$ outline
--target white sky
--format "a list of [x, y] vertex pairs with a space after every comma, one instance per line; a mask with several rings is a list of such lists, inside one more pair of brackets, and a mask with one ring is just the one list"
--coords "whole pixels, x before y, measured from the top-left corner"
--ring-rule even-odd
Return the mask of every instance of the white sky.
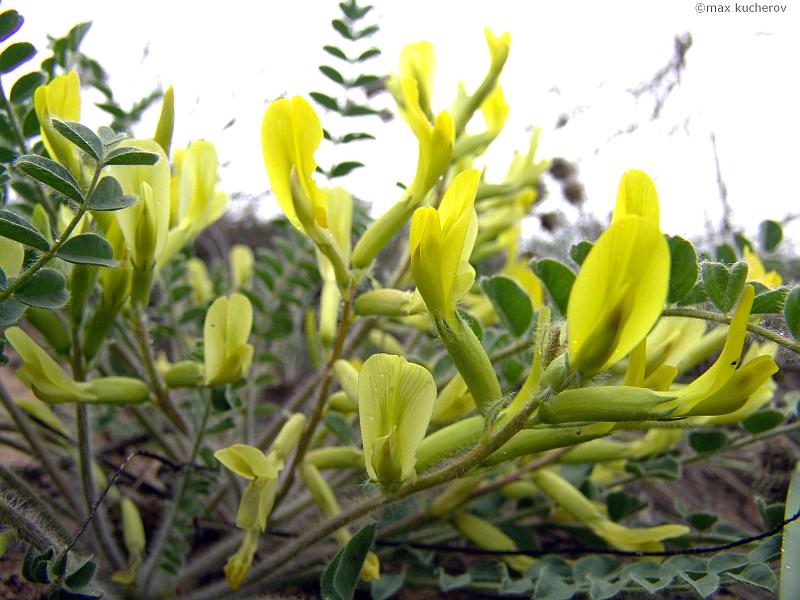
[[[795, 173], [798, 157], [800, 90], [796, 84], [800, 39], [800, 4], [787, 0], [785, 14], [698, 14], [691, 0], [575, 2], [487, 0], [436, 1], [432, 0], [374, 1], [376, 9], [364, 22], [378, 21], [382, 30], [362, 47], [377, 44], [385, 54], [372, 63], [378, 75], [396, 68], [400, 48], [409, 41], [430, 40], [437, 50], [437, 75], [433, 104], [436, 111], [450, 107], [459, 78], [473, 90], [484, 74], [489, 61], [482, 26], [512, 33], [511, 55], [501, 80], [511, 111], [507, 127], [486, 157], [489, 179], [502, 177], [514, 149], [526, 150], [531, 126], [542, 126], [540, 157], [562, 156], [578, 162], [589, 200], [587, 208], [604, 217], [612, 209], [619, 177], [626, 169], [641, 168], [654, 176], [662, 203], [662, 228], [669, 233], [699, 233], [707, 219], [716, 224], [721, 214], [710, 134], [715, 132], [720, 162], [736, 223], [754, 234], [759, 221], [800, 211]], [[27, 19], [16, 40], [26, 39], [44, 49], [47, 33], [63, 35], [72, 24], [88, 19], [94, 22], [82, 48], [107, 68], [115, 94], [124, 106], [158, 85], [175, 87], [177, 119], [174, 144], [184, 147], [191, 139], [205, 138], [215, 143], [222, 163], [222, 186], [229, 192], [262, 193], [268, 184], [260, 147], [260, 124], [267, 102], [279, 96], [337, 91], [317, 70], [317, 65], [338, 63], [320, 48], [331, 43], [347, 48], [328, 23], [340, 13], [334, 1], [257, 2], [234, 0], [223, 2], [54, 0], [4, 3], [3, 9], [17, 8]], [[379, 141], [347, 146], [345, 159], [360, 158], [368, 165], [340, 182], [382, 211], [399, 195], [394, 182], [412, 179], [416, 161], [416, 142], [402, 119], [382, 127], [377, 118], [366, 118], [364, 129], [379, 134]], [[659, 121], [648, 122], [652, 100], [636, 101], [627, 90], [649, 80], [672, 56], [674, 35], [689, 31], [693, 38], [681, 84], [668, 101]], [[104, 124], [103, 113], [91, 109], [91, 98], [85, 96], [83, 121], [94, 127]], [[158, 106], [145, 119], [136, 133], [150, 137], [157, 117]], [[576, 114], [565, 128], [555, 130], [556, 119], [562, 114]], [[336, 118], [320, 109], [323, 125], [336, 131]], [[641, 125], [633, 134], [612, 137], [637, 121]], [[270, 197], [261, 213], [272, 214], [276, 209]], [[318, 162], [326, 165], [335, 158], [323, 151]], [[549, 199], [546, 209], [563, 208], [563, 204]], [[800, 239], [798, 223], [791, 228], [794, 239]]]

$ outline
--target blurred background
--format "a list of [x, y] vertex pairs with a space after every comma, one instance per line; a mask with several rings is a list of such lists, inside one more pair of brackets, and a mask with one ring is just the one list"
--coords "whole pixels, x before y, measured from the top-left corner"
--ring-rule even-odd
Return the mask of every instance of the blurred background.
[[[377, 47], [383, 52], [364, 66], [381, 77], [397, 69], [400, 49], [410, 41], [430, 40], [438, 53], [433, 111], [450, 108], [459, 79], [474, 90], [490, 62], [482, 27], [512, 34], [511, 53], [501, 81], [511, 111], [503, 133], [482, 160], [490, 180], [502, 179], [514, 151], [526, 151], [532, 127], [541, 127], [539, 158], [562, 157], [578, 170], [567, 182], [551, 181], [546, 196], [526, 224], [526, 235], [533, 236], [555, 223], [593, 217], [605, 224], [612, 208], [620, 175], [629, 168], [642, 168], [655, 179], [662, 202], [662, 228], [669, 233], [713, 238], [731, 227], [755, 236], [760, 221], [767, 218], [786, 223], [786, 239], [800, 239], [796, 213], [800, 213], [795, 174], [800, 126], [800, 87], [795, 84], [796, 56], [800, 56], [799, 7], [786, 3], [785, 12], [736, 14], [698, 13], [695, 2], [523, 2], [502, 0], [449, 2], [376, 0], [364, 23], [380, 27], [355, 45], [363, 49]], [[335, 94], [337, 86], [317, 69], [337, 62], [321, 46], [343, 41], [330, 25], [341, 13], [334, 1], [299, 1], [279, 4], [238, 1], [189, 3], [144, 1], [129, 3], [84, 0], [71, 2], [6, 3], [26, 15], [23, 35], [41, 49], [47, 45], [47, 36], [62, 37], [74, 23], [93, 21], [80, 49], [103, 64], [118, 103], [126, 108], [152, 91], [174, 85], [177, 117], [174, 142], [179, 148], [200, 137], [214, 142], [220, 155], [223, 188], [234, 196], [238, 208], [271, 217], [279, 210], [270, 195], [260, 147], [260, 124], [266, 104], [282, 95]], [[400, 195], [396, 183], [410, 181], [416, 165], [416, 141], [403, 119], [368, 116], [359, 119], [358, 129], [376, 135], [377, 139], [347, 145], [347, 158], [366, 165], [337, 180], [380, 213]], [[94, 89], [85, 91], [82, 121], [93, 127], [109, 122], [109, 116], [95, 106], [104, 97]], [[133, 129], [137, 135], [152, 136], [160, 107], [156, 100]], [[369, 99], [370, 106], [394, 112], [394, 103], [388, 93], [377, 93]], [[341, 117], [318, 106], [324, 128], [335, 129]], [[317, 158], [321, 166], [340, 158], [324, 143]]]

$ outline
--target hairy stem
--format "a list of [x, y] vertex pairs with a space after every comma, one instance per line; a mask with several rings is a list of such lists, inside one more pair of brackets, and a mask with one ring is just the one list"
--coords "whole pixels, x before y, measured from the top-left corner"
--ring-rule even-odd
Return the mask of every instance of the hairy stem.
[[[720, 313], [685, 307], [673, 307], [662, 310], [662, 316], [667, 316], [686, 317], [705, 320], [725, 324], [730, 324], [732, 317]], [[800, 341], [795, 341], [774, 332], [769, 329], [759, 325], [748, 322], [747, 327], [748, 331], [769, 340], [794, 352], [800, 355]]]

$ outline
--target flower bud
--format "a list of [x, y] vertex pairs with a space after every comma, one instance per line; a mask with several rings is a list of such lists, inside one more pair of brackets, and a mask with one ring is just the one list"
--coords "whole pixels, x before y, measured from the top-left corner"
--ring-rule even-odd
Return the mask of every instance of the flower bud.
[[253, 278], [253, 269], [254, 257], [252, 249], [248, 246], [243, 244], [234, 244], [230, 250], [229, 257], [231, 273], [231, 279], [234, 287], [239, 288], [246, 288], [252, 286]]
[[167, 386], [172, 389], [185, 388], [194, 388], [202, 385], [204, 380], [203, 364], [188, 360], [172, 364], [168, 367], [164, 373], [164, 380]]
[[417, 462], [416, 466], [418, 471], [421, 472], [473, 446], [479, 439], [485, 428], [485, 422], [482, 416], [478, 415], [466, 418], [444, 427], [427, 436], [420, 442], [416, 455]]
[[356, 314], [363, 316], [377, 315], [398, 317], [424, 313], [426, 311], [424, 302], [418, 292], [401, 291], [396, 289], [383, 288], [364, 292], [355, 299], [354, 308]]
[[660, 406], [675, 397], [644, 388], [625, 386], [597, 386], [584, 388], [575, 388], [564, 391], [544, 401], [537, 414], [538, 419], [546, 423], [590, 422], [601, 421], [605, 422], [655, 420], [666, 417], [674, 411], [674, 407]]
[[149, 388], [146, 383], [140, 380], [128, 377], [111, 376], [107, 377], [97, 378], [87, 382], [85, 389], [95, 396], [94, 402], [98, 403], [117, 404], [136, 404], [146, 402], [149, 398]]
[[[481, 548], [489, 550], [502, 551], [509, 551], [518, 550], [512, 539], [495, 526], [487, 521], [469, 513], [460, 512], [453, 518], [453, 524], [464, 536]], [[522, 574], [526, 573], [528, 569], [537, 562], [532, 558], [522, 555], [501, 555], [500, 558], [513, 569]]]
[[428, 510], [429, 514], [436, 517], [441, 517], [467, 500], [472, 492], [482, 481], [482, 476], [471, 476], [462, 478], [450, 483], [432, 502]]

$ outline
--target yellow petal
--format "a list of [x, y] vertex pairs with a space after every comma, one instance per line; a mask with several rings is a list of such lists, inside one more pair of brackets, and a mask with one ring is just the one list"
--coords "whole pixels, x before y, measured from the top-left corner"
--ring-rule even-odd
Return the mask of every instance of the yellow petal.
[[427, 430], [436, 396], [436, 385], [431, 374], [425, 368], [408, 362], [402, 357], [377, 353], [366, 360], [359, 375], [359, 417], [367, 471], [373, 480], [381, 480], [373, 465], [373, 451], [377, 448], [390, 454], [378, 458], [381, 463], [391, 462], [395, 467], [397, 478], [383, 483], [396, 483], [406, 479], [412, 475], [416, 459], [416, 451]]
[[[170, 168], [165, 154], [156, 141], [144, 140], [126, 140], [120, 147], [132, 147], [156, 154], [160, 157], [156, 165], [126, 166], [110, 166], [108, 172], [118, 180], [124, 192], [139, 197], [139, 201], [130, 207], [114, 212], [116, 218], [130, 251], [132, 260], [138, 268], [145, 270], [151, 267], [160, 256], [166, 245], [170, 216]], [[144, 189], [149, 190], [147, 198], [141, 197]], [[146, 231], [138, 228], [146, 224]]]
[[407, 44], [400, 53], [400, 78], [408, 77], [416, 80], [419, 96], [419, 103], [425, 113], [430, 114], [434, 80], [435, 66], [435, 51], [429, 41]]
[[154, 137], [154, 139], [162, 148], [165, 154], [169, 156], [174, 128], [174, 117], [175, 113], [174, 102], [174, 91], [172, 86], [170, 85], [164, 94], [162, 104], [162, 108]]
[[491, 56], [491, 71], [495, 76], [499, 74], [503, 67], [507, 59], [511, 42], [510, 35], [507, 31], [499, 38], [486, 26], [484, 33], [489, 49]]
[[235, 444], [226, 448], [216, 451], [214, 455], [225, 467], [237, 474], [249, 480], [257, 478], [275, 478], [278, 474], [276, 462], [268, 460], [264, 452], [257, 448], [243, 444]]
[[625, 357], [649, 332], [658, 319], [666, 299], [669, 283], [670, 254], [667, 244], [658, 228], [649, 220], [636, 216], [628, 216], [615, 221], [598, 240], [586, 258], [572, 288], [568, 305], [568, 339], [571, 367], [590, 373], [597, 372]]
[[24, 260], [24, 247], [19, 243], [4, 237], [0, 237], [0, 266], [6, 277], [14, 277], [20, 270]]
[[79, 121], [81, 109], [79, 74], [74, 70], [70, 70], [67, 74], [55, 77], [48, 85], [37, 88], [34, 95], [34, 104], [42, 135], [42, 141], [51, 157], [62, 164], [80, 181], [81, 177], [81, 162], [77, 148], [57, 131], [52, 125], [51, 118], [56, 118], [65, 121]]
[[623, 175], [619, 186], [616, 205], [613, 216], [613, 222], [631, 215], [639, 216], [647, 219], [659, 227], [659, 205], [657, 192], [651, 177], [639, 170], [630, 170]]
[[272, 190], [283, 212], [293, 225], [303, 232], [303, 227], [297, 215], [292, 198], [291, 183], [291, 170], [295, 169], [303, 191], [312, 204], [316, 220], [321, 227], [327, 227], [327, 217], [324, 197], [317, 188], [312, 178], [316, 165], [314, 154], [323, 137], [322, 127], [315, 111], [305, 99], [296, 96], [291, 101], [285, 98], [275, 101], [267, 108], [262, 125], [262, 151]]

